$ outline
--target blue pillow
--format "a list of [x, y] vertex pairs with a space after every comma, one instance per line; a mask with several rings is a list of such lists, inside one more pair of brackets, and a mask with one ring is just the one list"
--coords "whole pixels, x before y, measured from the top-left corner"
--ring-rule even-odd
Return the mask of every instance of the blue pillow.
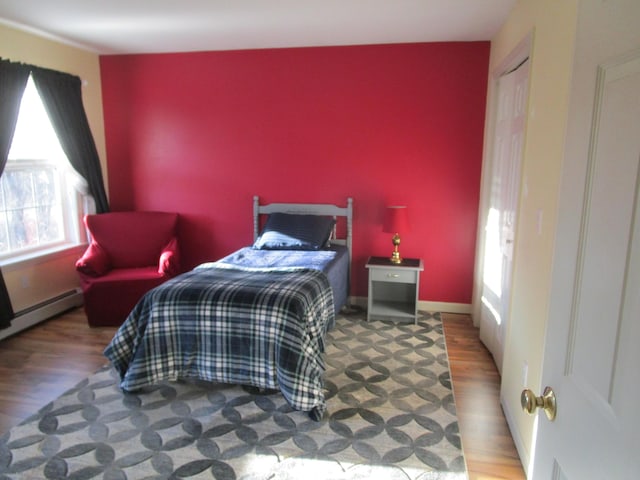
[[314, 215], [271, 213], [268, 218], [263, 231], [254, 244], [254, 248], [259, 249], [284, 250], [318, 250], [327, 247], [336, 220], [331, 217]]

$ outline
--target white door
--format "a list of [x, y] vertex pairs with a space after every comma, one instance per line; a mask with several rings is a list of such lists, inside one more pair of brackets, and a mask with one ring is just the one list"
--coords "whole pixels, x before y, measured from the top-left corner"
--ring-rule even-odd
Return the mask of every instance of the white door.
[[493, 154], [489, 208], [486, 214], [482, 290], [480, 317], [480, 338], [492, 354], [498, 370], [501, 371], [505, 336], [508, 321], [514, 238], [520, 181], [521, 164], [526, 114], [527, 89], [529, 74], [529, 62], [527, 58], [516, 67], [499, 78], [497, 86], [497, 102], [495, 131], [493, 143]]
[[557, 419], [552, 422], [539, 413], [532, 472], [533, 479], [640, 479], [640, 246], [640, 3], [636, 0], [585, 0], [580, 3], [576, 51], [556, 245], [549, 321], [547, 329], [541, 387], [552, 386], [557, 398]]

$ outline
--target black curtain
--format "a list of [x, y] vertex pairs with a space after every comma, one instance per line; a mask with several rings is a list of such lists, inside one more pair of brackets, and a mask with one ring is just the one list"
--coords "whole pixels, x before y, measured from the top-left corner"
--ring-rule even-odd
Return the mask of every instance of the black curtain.
[[97, 213], [104, 213], [110, 211], [104, 185], [98, 154], [82, 102], [81, 81], [79, 77], [57, 71], [36, 67], [31, 67], [31, 74], [49, 117], [63, 149], [74, 169], [87, 181], [89, 190], [95, 201]]
[[[7, 60], [0, 59], [0, 177], [6, 164], [16, 125], [22, 96], [31, 70], [28, 66], [18, 63], [13, 63]], [[8, 328], [14, 316], [14, 312], [3, 277], [0, 270], [0, 329]]]

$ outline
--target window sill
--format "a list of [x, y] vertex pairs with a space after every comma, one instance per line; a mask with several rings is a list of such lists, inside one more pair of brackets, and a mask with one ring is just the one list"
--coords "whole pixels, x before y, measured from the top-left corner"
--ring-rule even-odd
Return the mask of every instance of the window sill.
[[7, 258], [0, 260], [0, 266], [4, 272], [9, 272], [35, 266], [44, 263], [48, 262], [71, 255], [75, 255], [79, 258], [87, 247], [86, 243], [77, 245], [65, 245], [24, 255]]

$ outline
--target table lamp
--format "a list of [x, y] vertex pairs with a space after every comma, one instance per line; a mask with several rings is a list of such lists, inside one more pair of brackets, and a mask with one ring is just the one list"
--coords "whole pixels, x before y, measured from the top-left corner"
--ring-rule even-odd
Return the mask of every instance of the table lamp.
[[407, 206], [388, 206], [386, 209], [383, 227], [383, 231], [387, 233], [393, 233], [392, 242], [394, 250], [390, 259], [391, 263], [399, 264], [403, 262], [398, 249], [401, 241], [400, 232], [405, 233], [408, 229]]

